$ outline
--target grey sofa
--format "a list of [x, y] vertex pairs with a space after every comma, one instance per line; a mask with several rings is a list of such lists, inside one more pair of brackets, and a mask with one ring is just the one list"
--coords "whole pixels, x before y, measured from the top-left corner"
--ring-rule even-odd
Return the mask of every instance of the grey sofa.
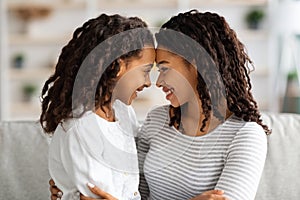
[[[49, 199], [49, 189], [48, 181], [50, 177], [47, 168], [47, 156], [49, 139], [42, 131], [38, 123], [33, 121], [21, 122], [0, 122], [0, 200], [8, 200], [44, 200]], [[263, 113], [263, 121], [268, 124], [273, 131], [272, 135], [268, 137], [268, 153], [264, 171], [256, 197], [256, 200], [275, 200], [300, 199], [300, 115], [292, 114], [281, 114]]]

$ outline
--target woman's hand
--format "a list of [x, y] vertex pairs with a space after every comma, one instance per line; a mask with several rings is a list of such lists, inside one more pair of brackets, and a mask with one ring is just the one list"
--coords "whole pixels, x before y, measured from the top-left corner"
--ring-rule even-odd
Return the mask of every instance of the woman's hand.
[[211, 190], [204, 192], [201, 194], [189, 200], [227, 200], [229, 199], [223, 196], [224, 192], [225, 191], [219, 190]]
[[[99, 196], [103, 198], [100, 199], [107, 200], [116, 200], [118, 199], [114, 197], [108, 193], [107, 193], [96, 186], [90, 183], [87, 184], [87, 185], [90, 190], [90, 191]], [[89, 197], [83, 196], [81, 193], [80, 198], [80, 200], [95, 200], [97, 199]]]
[[51, 193], [51, 200], [60, 200], [63, 194], [61, 190], [58, 188], [57, 187], [55, 184], [56, 183], [52, 180], [54, 179], [50, 179], [49, 181], [49, 185], [50, 185], [49, 189]]

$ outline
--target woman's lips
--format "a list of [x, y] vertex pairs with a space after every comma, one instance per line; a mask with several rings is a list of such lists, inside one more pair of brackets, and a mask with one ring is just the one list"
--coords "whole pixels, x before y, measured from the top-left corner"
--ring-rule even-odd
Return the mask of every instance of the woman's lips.
[[174, 90], [175, 89], [171, 88], [163, 87], [163, 92], [167, 93], [166, 94], [166, 99], [169, 100], [171, 99], [174, 93], [173, 94]]

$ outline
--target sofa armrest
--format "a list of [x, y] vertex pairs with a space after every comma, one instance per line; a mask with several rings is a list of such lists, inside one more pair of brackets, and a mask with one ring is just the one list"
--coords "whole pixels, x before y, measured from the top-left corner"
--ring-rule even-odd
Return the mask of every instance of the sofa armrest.
[[49, 139], [43, 132], [38, 122], [31, 121], [23, 122], [11, 121], [13, 122], [0, 122], [0, 190], [0, 199], [50, 199], [49, 188], [48, 181], [50, 177], [48, 171], [48, 149]]
[[262, 116], [263, 120], [272, 130], [272, 134], [268, 136], [268, 153], [262, 177], [260, 183], [258, 191], [256, 196], [256, 200], [299, 199], [300, 195], [300, 169], [300, 114], [280, 113], [263, 113]]

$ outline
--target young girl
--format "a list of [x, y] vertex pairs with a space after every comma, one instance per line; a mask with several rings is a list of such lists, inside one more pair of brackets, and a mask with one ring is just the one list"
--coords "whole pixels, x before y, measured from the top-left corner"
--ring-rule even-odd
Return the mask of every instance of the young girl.
[[118, 199], [140, 199], [138, 188], [139, 177], [136, 148], [134, 139], [135, 133], [139, 127], [133, 110], [130, 105], [132, 101], [143, 88], [150, 86], [149, 74], [155, 59], [153, 36], [143, 21], [136, 17], [128, 18], [117, 15], [110, 16], [103, 14], [98, 17], [88, 21], [81, 27], [76, 29], [70, 42], [63, 48], [57, 64], [55, 72], [46, 82], [42, 91], [42, 113], [40, 117], [40, 122], [45, 132], [53, 136], [49, 150], [49, 173], [64, 194], [62, 199], [68, 199], [78, 198], [77, 191], [87, 196], [94, 196], [85, 185], [89, 182], [102, 188]]

